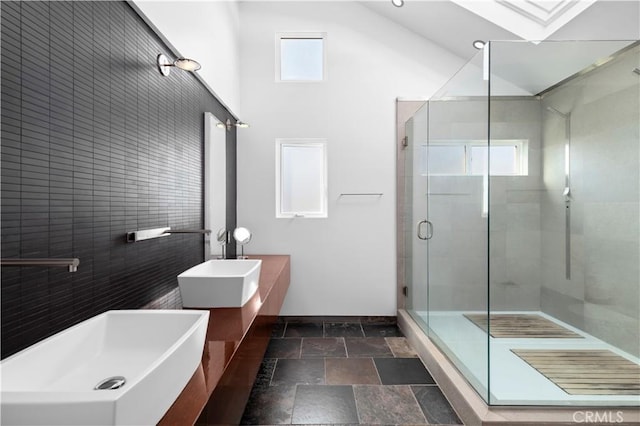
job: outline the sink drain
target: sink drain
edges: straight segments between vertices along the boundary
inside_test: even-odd
[[[97,384],[94,388],[94,390],[115,390],[121,388],[126,382],[125,377],[121,376],[114,376],[103,380]]]

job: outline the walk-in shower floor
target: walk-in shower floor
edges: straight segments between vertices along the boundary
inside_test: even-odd
[[[463,315],[468,314],[477,314],[481,312],[458,312],[432,312],[429,319],[430,336],[442,349],[477,389],[484,389],[484,398],[489,380],[487,374],[488,356],[489,351],[491,369],[490,378],[491,404],[500,405],[585,405],[592,406],[613,404],[623,406],[640,405],[640,395],[570,395],[541,374],[512,352],[512,349],[537,349],[556,350],[561,349],[572,350],[577,349],[590,350],[607,349],[635,363],[640,363],[640,359],[632,356],[580,330],[541,312],[530,311],[524,312],[509,311],[502,313],[517,314],[536,314],[548,319],[584,337],[583,339],[549,338],[490,338],[491,351],[487,349],[487,334]],[[427,318],[426,312],[418,312],[425,322]]]

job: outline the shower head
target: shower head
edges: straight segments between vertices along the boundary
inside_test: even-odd
[[[567,118],[569,117],[570,113],[563,113],[553,107],[547,106],[546,109],[548,111],[558,115],[566,119]]]

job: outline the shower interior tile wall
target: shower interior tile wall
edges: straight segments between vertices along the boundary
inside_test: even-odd
[[[528,176],[492,176],[490,180],[490,230],[491,310],[538,310],[540,306],[540,201],[541,179],[540,103],[533,99],[491,100],[491,139],[527,139],[529,154]],[[487,220],[482,214],[483,183],[481,176],[430,176],[429,191],[433,200],[429,207],[429,215],[434,225],[434,232],[446,233],[447,239],[432,239],[429,246],[430,276],[429,296],[434,308],[449,310],[487,310],[487,288],[478,281],[487,276]],[[487,134],[487,106],[486,100],[462,100],[429,103],[429,140],[486,140]],[[414,208],[418,211],[426,211],[426,188],[414,188]],[[414,265],[413,277],[426,277],[426,265]],[[424,135],[416,135],[415,140],[426,140]],[[420,130],[427,123],[418,123]],[[422,248],[414,246],[414,253]],[[451,285],[458,287],[454,292]]]
[[[491,116],[490,133],[492,139],[521,139],[528,140],[528,176],[498,176],[490,178],[490,237],[490,292],[491,308],[495,310],[540,310],[541,271],[540,202],[542,183],[541,167],[542,157],[541,134],[540,124],[541,120],[540,102],[536,99],[524,100],[505,100],[497,99],[491,101]]]
[[[637,66],[639,46],[605,66],[572,81],[549,93],[543,100],[543,107],[552,106],[561,112],[571,112],[571,280],[565,280],[564,231],[564,201],[560,195],[564,186],[564,124],[559,116],[544,114],[544,163],[545,191],[542,198],[542,310],[636,356],[640,356],[640,285],[640,251],[640,152],[638,120],[640,109],[638,76],[631,71]]]
[[[126,2],[30,2],[2,1],[2,217],[2,258],[79,257],[79,272],[69,273],[62,268],[2,268],[2,358],[72,325],[109,309],[139,308],[169,293],[177,287],[176,275],[202,260],[203,236],[181,235],[126,245],[125,232],[154,227],[199,228],[203,226],[202,186],[203,112],[210,111],[222,121],[232,116],[190,73],[173,71],[169,77],[161,77],[154,62],[157,55],[169,51]],[[226,189],[235,206],[235,132],[227,134],[227,160],[230,167]],[[228,226],[235,226],[235,208],[228,208]]]

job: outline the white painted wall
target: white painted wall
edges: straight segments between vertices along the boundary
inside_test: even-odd
[[[203,67],[197,72],[235,116],[240,116],[239,47],[239,24],[238,2],[234,1],[179,1],[135,0],[135,3],[169,41],[183,56],[197,60]]]
[[[282,311],[282,315],[396,315],[395,189],[395,98],[400,97],[428,97],[464,63],[461,59],[355,2],[241,2],[240,6],[241,106],[243,117],[252,127],[238,131],[238,225],[248,227],[253,233],[253,239],[245,248],[245,253],[287,253],[291,255],[291,285]],[[275,219],[275,142],[276,138],[324,138],[328,139],[329,219]],[[321,83],[275,83],[275,34],[282,31],[301,32],[327,32],[328,81]],[[340,197],[341,193],[382,192],[382,197]]]

